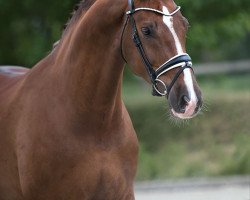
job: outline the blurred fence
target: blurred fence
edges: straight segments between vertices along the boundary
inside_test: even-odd
[[[250,72],[250,60],[244,60],[242,61],[236,61],[226,62],[214,63],[200,64],[196,64],[194,68],[197,75],[210,75],[222,73],[239,73]]]

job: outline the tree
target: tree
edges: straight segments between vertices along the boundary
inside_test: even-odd
[[[1,26],[0,37],[0,64],[12,64],[30,67],[42,58],[51,50],[53,43],[59,39],[61,34],[63,25],[65,24],[78,0],[42,0],[44,1],[28,0],[17,1],[15,0],[0,0],[0,22]],[[187,45],[189,52],[196,61],[203,61],[233,59],[249,58],[250,52],[250,0],[229,0],[225,1],[211,0],[176,0],[177,4],[181,5],[183,14],[189,19],[191,26],[190,30],[188,34]]]
[[[66,23],[68,17],[69,17],[73,7],[77,2],[77,0],[52,0],[54,1],[46,0],[41,1],[31,0],[24,0],[20,1],[12,0],[0,0],[0,22],[1,26],[0,37],[0,64],[10,64],[23,65],[29,67],[33,65],[43,57],[51,50],[53,44],[60,36],[63,28],[63,24]]]
[[[194,0],[190,1],[184,0],[176,0],[182,6],[184,14],[188,17],[191,23],[191,27],[188,36],[188,46],[196,60],[203,61],[233,59],[249,58],[250,54],[250,0],[228,0],[224,1],[212,0]]]

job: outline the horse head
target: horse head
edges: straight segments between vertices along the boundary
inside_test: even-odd
[[[192,62],[190,57],[186,52],[185,46],[186,36],[188,30],[189,24],[186,18],[181,15],[180,8],[171,0],[139,1],[129,0],[127,14],[126,12],[127,19],[123,29],[121,46],[123,59],[127,62],[134,73],[153,85],[153,95],[158,96],[165,96],[169,103],[172,114],[177,118],[186,119],[194,117],[201,110],[202,102],[201,91],[196,81],[192,67]]]

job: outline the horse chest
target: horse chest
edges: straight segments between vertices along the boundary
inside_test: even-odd
[[[24,157],[33,159],[26,160],[26,163],[20,168],[22,183],[25,193],[29,199],[35,198],[38,199],[65,199],[69,200],[88,199],[99,200],[103,199],[116,200],[120,199],[128,200],[133,199],[133,182],[136,171],[138,148],[137,139],[133,130],[127,130],[121,129],[112,139],[105,136],[101,137],[87,137],[70,139],[66,137],[61,139],[55,139],[51,138],[47,141],[42,141],[36,144],[36,148],[28,151],[29,153]]]

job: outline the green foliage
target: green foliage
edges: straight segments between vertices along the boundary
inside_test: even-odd
[[[13,64],[22,65],[30,67],[44,57],[52,49],[52,44],[60,38],[63,25],[65,24],[73,9],[73,6],[80,0],[55,0],[51,1],[47,0],[40,1],[32,0],[24,0],[20,1],[12,0],[0,0],[0,22],[1,26],[0,37],[0,64]],[[182,6],[182,13],[189,19],[191,26],[188,36],[187,43],[188,50],[195,61],[203,61],[247,58],[250,54],[250,0],[228,0],[224,1],[212,0],[194,0],[190,1],[182,0],[176,0],[177,4]]]
[[[60,0],[51,1],[47,0],[40,1],[32,0],[24,0],[20,1],[12,0],[0,0],[0,22],[1,26],[0,37],[0,64],[11,64],[22,65],[30,67],[36,63],[50,51],[54,42],[58,40],[61,34],[62,28],[73,8],[73,5],[78,1]]]
[[[145,90],[145,86],[141,82],[137,88],[130,83],[138,81],[133,77],[126,78],[129,82],[125,88],[125,99],[132,117],[141,145],[141,152],[138,179],[148,179],[170,177],[203,175],[250,174],[250,150],[249,95],[250,76],[242,77],[237,76],[237,80],[218,77],[210,80],[211,77],[200,79],[206,98],[211,100],[208,106],[209,111],[195,119],[183,124],[168,120],[167,103],[158,98],[151,97],[149,93],[150,89]],[[1,26],[0,37],[0,64],[13,64],[31,67],[50,51],[54,42],[60,38],[63,25],[67,22],[74,5],[80,0],[44,0],[40,1],[34,0],[0,0],[0,22]],[[214,0],[176,0],[177,4],[182,6],[183,15],[188,18],[191,26],[187,39],[187,48],[195,61],[204,61],[249,58],[250,52],[250,0],[226,0],[222,1]],[[127,77],[131,74],[126,72]]]
[[[175,1],[182,6],[184,15],[189,19],[191,26],[188,36],[188,43],[187,47],[191,50],[193,56],[196,60],[203,61],[234,59],[249,58],[250,52],[250,1],[246,0],[227,0],[223,1],[213,0],[194,0],[192,1],[180,0]]]
[[[195,118],[186,122],[182,122],[169,119],[167,112],[166,100],[160,98],[150,96],[150,88],[145,88],[141,85],[134,86],[124,85],[125,101],[131,115],[133,123],[137,132],[141,147],[140,152],[138,175],[138,180],[158,179],[197,176],[212,176],[227,175],[250,174],[250,128],[249,117],[250,109],[249,105],[250,99],[250,74],[243,75],[227,75],[208,77],[203,77],[199,79],[205,100],[205,107],[203,113]]]

